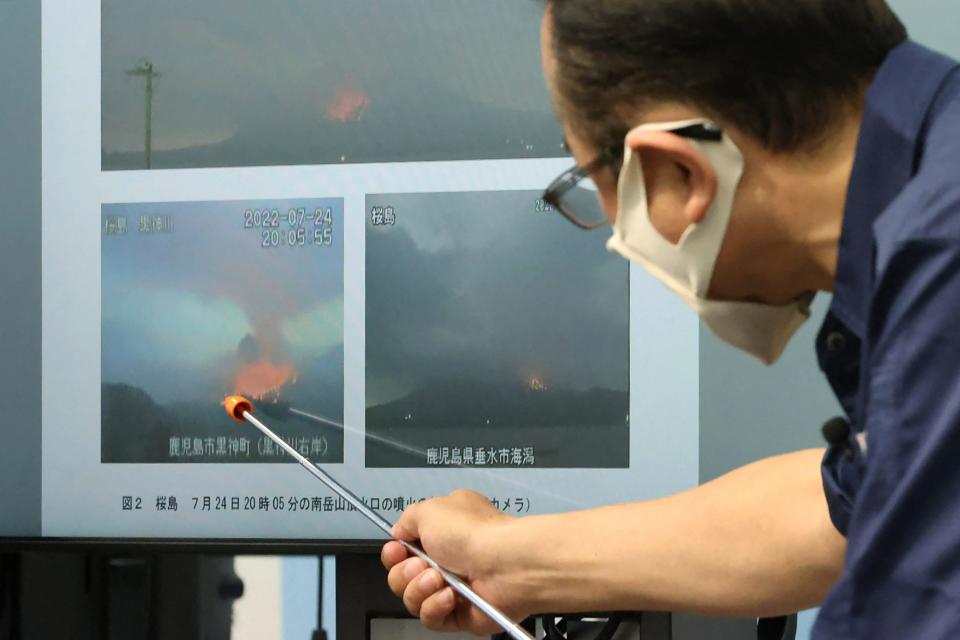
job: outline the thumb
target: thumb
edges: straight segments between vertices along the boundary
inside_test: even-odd
[[[413,504],[404,511],[399,520],[392,528],[391,533],[395,538],[409,542],[413,542],[419,540],[420,536],[420,509],[418,504]]]

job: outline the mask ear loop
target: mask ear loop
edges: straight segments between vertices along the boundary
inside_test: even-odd
[[[711,232],[711,227],[722,225],[724,234],[728,225],[737,185],[742,177],[744,165],[742,153],[715,123],[704,118],[683,121],[646,124],[634,128],[626,135],[627,139],[634,131],[654,131],[671,133],[690,140],[712,165],[721,185],[707,218],[698,223],[687,225],[676,244],[663,236],[651,220],[642,160],[625,141],[624,164],[618,183],[618,214],[614,226],[614,236],[620,237],[607,247],[615,251],[617,247],[630,249],[631,242],[625,235],[624,212],[642,207],[642,213],[629,229],[631,237],[636,235],[643,246],[636,251],[627,251],[636,257],[623,256],[633,260],[644,252],[656,251],[669,262],[659,270],[675,285],[670,288],[688,291],[696,298],[705,298],[720,249],[702,238],[697,231]],[[724,191],[722,184],[731,184],[729,192]],[[630,175],[634,170],[640,175]],[[650,260],[640,260],[647,265]],[[634,188],[626,189],[631,183]]]

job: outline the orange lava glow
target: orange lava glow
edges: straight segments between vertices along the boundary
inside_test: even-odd
[[[368,106],[370,101],[368,96],[363,92],[351,87],[341,87],[337,89],[332,100],[326,105],[325,114],[327,119],[343,123],[353,120],[358,120],[361,116],[363,112]]]
[[[278,365],[267,359],[263,359],[257,362],[243,366],[237,374],[235,384],[235,393],[262,400],[266,396],[278,394],[281,387],[295,378],[295,369],[290,365],[284,364]]]
[[[533,391],[545,391],[547,388],[542,379],[538,377],[534,376],[528,380],[528,387]]]

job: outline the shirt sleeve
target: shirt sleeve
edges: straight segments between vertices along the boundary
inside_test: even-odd
[[[830,518],[835,527],[842,535],[846,536],[848,531],[855,498],[862,480],[862,469],[856,458],[850,459],[835,447],[829,447],[825,455],[822,465],[822,479]]]
[[[872,351],[868,354],[869,380],[863,405],[868,445],[862,476],[847,523],[849,530],[848,562],[862,605],[878,604],[869,625],[879,632],[886,626],[917,618],[916,612],[931,611],[931,624],[944,623],[944,611],[955,609],[933,604],[933,600],[960,593],[960,240],[944,240],[941,234],[936,240],[920,239],[897,244],[885,254],[881,247],[877,257],[878,272],[868,333]],[[944,637],[920,633],[912,637]],[[958,615],[949,624],[960,622]]]

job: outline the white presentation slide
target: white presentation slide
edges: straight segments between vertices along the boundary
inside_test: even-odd
[[[93,0],[42,0],[43,217],[42,222],[42,533],[43,537],[365,541],[381,534],[249,424],[235,423],[223,409],[224,397],[239,393],[253,401],[256,415],[295,448],[393,521],[409,504],[463,487],[479,491],[506,513],[522,516],[663,496],[698,484],[699,324],[664,287],[604,248],[610,230],[579,231],[542,200],[543,188],[571,165],[539,71],[539,7],[506,0],[315,2]]]

